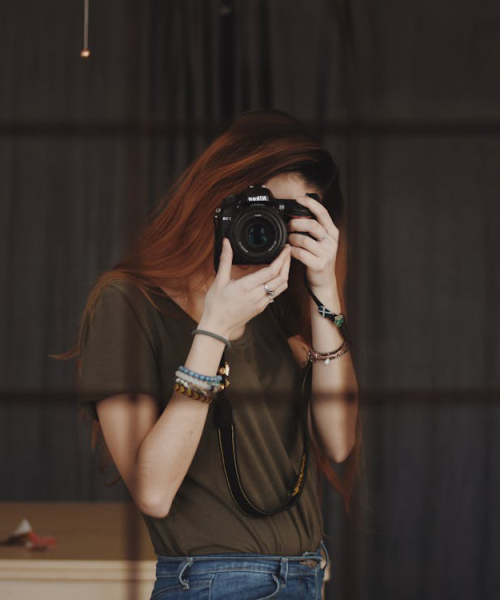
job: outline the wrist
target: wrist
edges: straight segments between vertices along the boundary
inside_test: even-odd
[[[335,314],[340,314],[342,309],[339,296],[335,290],[331,289],[321,288],[323,289],[312,289],[312,291],[321,304]],[[313,308],[316,312],[319,308],[311,296],[310,301]]]
[[[225,327],[221,324],[212,319],[203,316],[197,326],[197,329],[201,329],[206,330],[219,335],[229,340],[229,333]],[[218,341],[220,344],[225,344],[219,340],[212,338],[214,341]],[[203,337],[208,337],[207,335]]]

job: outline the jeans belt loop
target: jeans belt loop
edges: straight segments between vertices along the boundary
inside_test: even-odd
[[[325,565],[323,569],[322,568],[323,572],[326,572],[326,570],[328,567],[330,563],[329,553],[328,552],[326,548],[326,546],[323,540],[321,540],[321,544],[320,545],[324,553],[325,557]]]
[[[288,558],[286,557],[282,557],[280,563],[280,570],[279,575],[280,583],[280,587],[286,587],[286,584],[288,572]]]
[[[193,564],[193,558],[189,558],[184,564],[181,569],[179,575],[179,582],[183,587],[183,589],[190,589],[189,583],[188,579],[183,580],[182,577],[185,570]]]

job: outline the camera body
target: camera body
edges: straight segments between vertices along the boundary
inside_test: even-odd
[[[217,273],[223,238],[228,236],[233,252],[233,259],[232,264],[269,264],[279,255],[288,238],[287,223],[294,217],[304,217],[315,218],[314,214],[307,208],[299,204],[293,199],[276,199],[268,188],[261,185],[251,185],[243,192],[236,195],[231,195],[223,199],[221,206],[216,209],[214,215],[214,230],[215,234],[214,253],[214,266]],[[312,193],[307,195],[319,201],[318,195]],[[294,232],[303,234],[312,237],[306,232]]]

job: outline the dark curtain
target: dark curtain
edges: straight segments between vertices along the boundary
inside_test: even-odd
[[[320,135],[340,167],[347,212],[350,271],[347,295],[364,424],[366,472],[358,498],[358,519],[347,518],[338,496],[330,490],[323,505],[333,565],[326,597],[350,599],[489,600],[500,594],[500,485],[496,462],[499,456],[499,231],[498,180],[500,89],[497,76],[499,5],[492,2],[422,1],[188,0],[91,2],[90,36],[91,58],[81,60],[83,2],[8,0],[0,5],[0,80],[1,308],[0,501],[78,501],[127,499],[124,484],[106,488],[89,449],[89,434],[77,420],[71,382],[73,365],[49,359],[48,354],[65,350],[74,342],[85,297],[97,275],[117,261],[128,241],[173,180],[239,112],[270,105],[292,113]]]

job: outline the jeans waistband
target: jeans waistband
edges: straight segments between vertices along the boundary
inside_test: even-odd
[[[308,552],[298,555],[287,556],[244,553],[229,553],[173,557],[157,555],[156,576],[177,576],[182,584],[184,575],[188,573],[193,574],[211,573],[243,568],[255,572],[261,572],[274,573],[286,579],[287,574],[307,573],[320,567],[323,573],[330,563],[329,554],[322,539],[316,551]],[[323,557],[326,563],[321,568]]]

